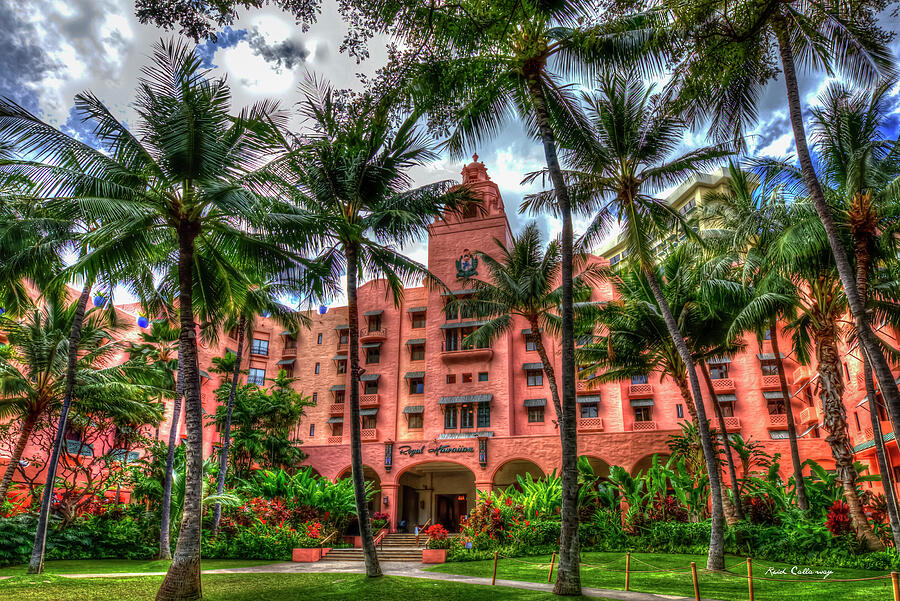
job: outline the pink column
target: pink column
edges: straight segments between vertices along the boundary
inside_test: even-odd
[[[383,484],[381,486],[381,493],[382,497],[387,497],[387,505],[385,505],[382,498],[382,511],[389,513],[390,531],[395,532],[397,528],[399,503],[398,491],[400,487],[396,484]]]

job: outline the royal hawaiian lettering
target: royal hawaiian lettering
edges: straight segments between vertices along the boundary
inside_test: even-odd
[[[443,445],[437,445],[427,449],[428,453],[436,455],[448,454],[475,453],[474,447]],[[423,455],[426,451],[426,444],[419,447],[408,445],[403,445],[398,447],[398,454],[412,457],[418,455]]]

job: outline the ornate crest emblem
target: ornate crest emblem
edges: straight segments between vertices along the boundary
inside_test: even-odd
[[[477,272],[478,261],[477,257],[472,254],[466,249],[463,254],[456,260],[457,276],[459,278],[471,277],[478,275]]]

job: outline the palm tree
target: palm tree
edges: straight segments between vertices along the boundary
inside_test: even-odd
[[[739,336],[747,332],[755,332],[761,343],[766,328],[769,332],[783,399],[787,399],[785,404],[790,452],[799,508],[805,512],[809,507],[799,450],[791,396],[787,382],[783,354],[780,349],[778,324],[780,320],[794,318],[798,301],[795,290],[765,258],[775,240],[787,222],[781,188],[764,181],[759,186],[740,165],[729,161],[729,176],[727,188],[723,191],[713,191],[705,196],[700,218],[706,227],[703,236],[712,249],[720,253],[720,261],[727,266],[736,265],[736,277],[749,291],[745,307],[734,317],[729,337]]]
[[[277,130],[285,123],[276,103],[261,102],[235,116],[230,115],[230,93],[224,79],[209,80],[198,56],[180,42],[157,43],[152,64],[143,71],[135,104],[139,116],[135,135],[89,92],[76,96],[76,108],[93,129],[105,152],[89,147],[56,130],[18,106],[6,102],[0,111],[5,137],[37,158],[32,162],[19,161],[15,167],[34,181],[33,195],[52,196],[60,211],[89,217],[99,225],[84,237],[90,249],[73,267],[90,275],[101,273],[110,281],[129,283],[137,291],[148,289],[146,273],[161,273],[164,286],[180,303],[179,377],[183,379],[187,433],[187,469],[184,514],[172,563],[159,591],[158,600],[193,599],[200,597],[200,529],[202,478],[202,417],[195,317],[203,323],[220,323],[226,304],[213,302],[235,292],[221,288],[244,273],[287,273],[303,261],[286,246],[266,240],[269,216],[266,183],[258,174],[269,160],[276,160],[283,142]],[[195,305],[194,298],[206,301]]]
[[[544,250],[540,232],[533,221],[512,242],[509,248],[500,240],[495,240],[499,254],[498,260],[481,250],[477,254],[481,263],[487,266],[488,277],[484,280],[465,278],[474,292],[471,298],[460,302],[468,304],[476,315],[491,318],[488,322],[478,328],[466,338],[466,342],[477,346],[488,345],[513,326],[513,316],[522,317],[530,326],[530,339],[534,342],[550,386],[552,400],[558,419],[563,414],[555,371],[544,342],[544,330],[556,336],[560,328],[559,308],[561,291],[557,284],[560,272],[560,250],[558,242],[552,240]],[[586,303],[590,298],[590,283],[598,276],[597,264],[585,265],[581,256],[582,270],[575,278],[576,299]]]
[[[381,576],[369,520],[363,470],[359,407],[359,325],[357,285],[365,277],[383,277],[396,303],[402,298],[404,282],[420,276],[432,277],[424,266],[402,255],[395,247],[420,238],[433,219],[453,209],[469,195],[463,188],[451,192],[453,181],[443,181],[412,189],[409,170],[437,158],[426,137],[415,128],[419,113],[404,116],[397,125],[392,124],[390,112],[396,108],[394,96],[378,97],[362,96],[354,102],[341,103],[330,85],[312,80],[307,85],[300,109],[312,130],[292,161],[296,185],[286,185],[286,193],[293,195],[293,206],[286,206],[272,217],[281,223],[284,242],[300,248],[308,256],[318,255],[317,262],[304,276],[308,282],[321,281],[310,288],[333,291],[341,272],[345,270],[349,325],[350,409],[350,452],[358,520],[365,553],[367,576]]]
[[[688,174],[716,163],[729,154],[726,146],[703,147],[672,159],[667,158],[679,145],[686,127],[673,112],[673,107],[637,81],[627,81],[622,75],[607,75],[601,78],[597,93],[583,95],[590,127],[569,134],[582,139],[565,157],[571,168],[564,173],[576,211],[595,217],[583,238],[582,244],[591,244],[608,235],[616,224],[620,224],[630,260],[643,272],[679,356],[684,364],[698,416],[699,431],[709,473],[712,502],[712,525],[708,569],[721,570],[724,566],[724,522],[721,501],[720,477],[694,362],[677,322],[665,298],[655,266],[654,241],[668,239],[674,229],[681,228],[685,235],[694,236],[676,210],[650,195],[684,180]],[[553,205],[554,197],[551,191],[526,198],[526,206],[534,209]]]
[[[788,108],[803,184],[824,230],[863,352],[874,369],[892,421],[900,424],[900,391],[877,338],[870,326],[848,251],[843,244],[838,226],[815,169],[807,141],[800,91],[796,72],[797,64],[831,73],[838,69],[843,76],[866,87],[874,86],[880,74],[891,75],[895,72],[894,60],[887,44],[889,37],[880,27],[877,20],[882,8],[876,3],[855,3],[852,8],[829,2],[786,2],[767,0],[762,3],[746,2],[738,6],[710,3],[697,10],[698,5],[673,2],[669,4],[673,26],[689,43],[677,53],[679,57],[670,86],[671,95],[680,99],[690,120],[695,123],[710,119],[712,132],[719,140],[728,137],[741,142],[743,129],[756,120],[758,103],[763,86],[778,73],[773,64],[779,61],[785,84]]]

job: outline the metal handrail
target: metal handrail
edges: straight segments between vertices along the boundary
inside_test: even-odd
[[[380,529],[375,538],[374,544],[379,546],[383,551],[383,541],[386,536],[388,532],[388,528],[385,528]]]
[[[337,530],[333,531],[333,532],[320,542],[320,548],[324,546],[326,542],[327,542],[339,532]]]
[[[416,535],[416,545],[418,548],[421,533],[424,529],[428,527],[429,523],[431,522],[431,518],[429,518],[418,532]]]

